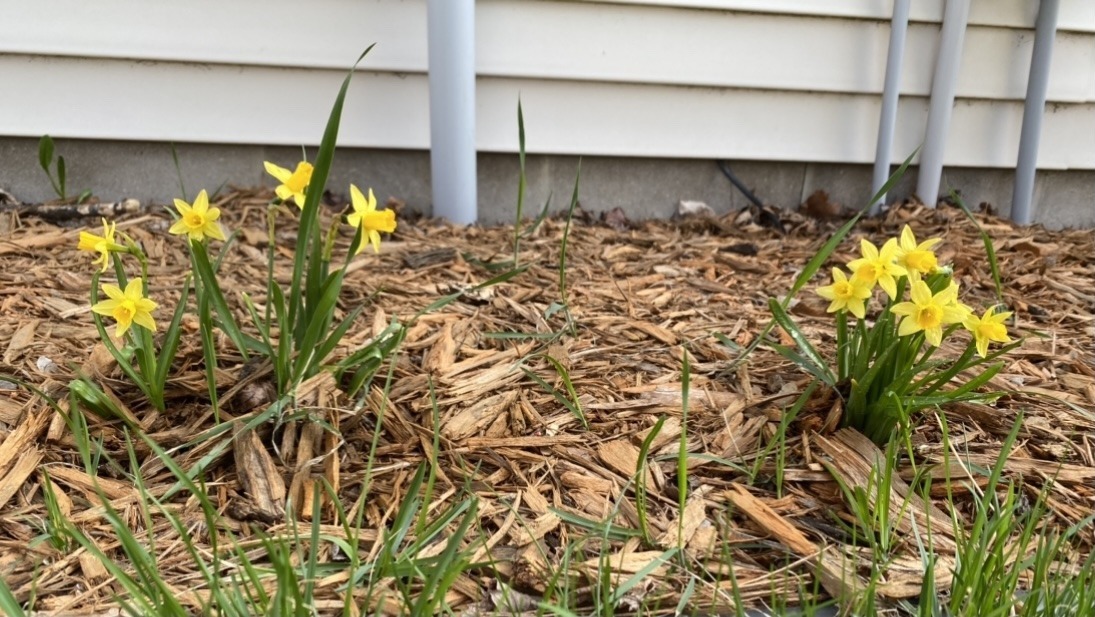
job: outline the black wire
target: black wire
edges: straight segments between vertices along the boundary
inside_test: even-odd
[[[726,161],[721,160],[717,160],[716,164],[722,172],[737,189],[742,192],[744,196],[758,208],[763,208],[763,204],[732,172]]]

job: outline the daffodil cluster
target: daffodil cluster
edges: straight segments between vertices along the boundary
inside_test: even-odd
[[[167,326],[158,331],[154,313],[160,305],[149,297],[148,260],[137,243],[116,230],[115,224],[103,220],[102,235],[89,231],[80,232],[77,249],[93,254],[96,269],[91,276],[91,314],[102,340],[121,368],[161,412],[165,410],[165,386],[178,350],[185,311],[193,309],[198,322],[212,414],[219,420],[218,401],[218,341],[229,340],[236,347],[233,356],[249,362],[253,353],[264,357],[272,364],[279,395],[290,396],[303,381],[326,369],[347,382],[350,393],[366,387],[381,360],[393,351],[404,330],[396,323],[377,337],[331,363],[332,356],[365,307],[343,312],[338,300],[350,261],[367,245],[379,252],[382,235],[396,231],[395,211],[378,209],[375,194],[350,184],[351,204],[344,216],[329,222],[320,205],[334,155],[343,102],[354,70],[349,71],[332,109],[314,164],[301,160],[292,170],[264,161],[265,170],[279,182],[267,213],[269,248],[265,298],[259,302],[227,285],[221,263],[232,238],[222,225],[222,210],[204,189],[191,201],[176,198],[167,210],[173,220],[167,233],[184,238],[191,266]],[[286,285],[276,277],[276,223],[290,202],[299,208],[292,256],[291,281]],[[332,252],[338,232],[348,223],[354,230],[353,240],[341,263],[332,261]],[[125,254],[140,262],[140,275],[128,275]],[[229,299],[241,299],[251,324],[240,325],[240,310]],[[116,321],[115,337],[108,334],[103,323],[104,316]],[[99,279],[113,265],[116,281],[100,283]],[[188,304],[192,293],[197,305]],[[320,228],[330,222],[326,233]]]
[[[391,210],[377,210],[377,202],[371,187],[366,198],[358,187],[351,183],[350,190],[352,211],[346,217],[348,224],[360,230],[362,235],[361,241],[355,250],[355,254],[360,253],[366,243],[372,246],[375,252],[379,252],[381,233],[393,233],[396,228],[395,212]],[[303,210],[307,192],[314,168],[310,163],[303,161],[297,164],[295,172],[266,161],[264,164],[266,171],[280,183],[275,189],[275,193],[282,202],[292,202]]]
[[[900,317],[897,334],[903,337],[922,332],[927,343],[936,347],[940,345],[948,325],[960,324],[972,334],[977,352],[982,358],[987,357],[989,343],[1011,343],[1004,321],[1013,314],[1007,311],[997,312],[991,307],[979,318],[970,307],[959,301],[958,285],[939,264],[934,248],[943,241],[937,237],[918,243],[911,228],[906,224],[899,238],[890,238],[879,248],[866,239],[861,239],[861,256],[847,264],[851,277],[838,267],[832,269],[833,283],[817,288],[818,295],[830,301],[828,312],[849,312],[860,320],[865,319],[867,302],[873,297],[875,286],[880,287],[889,299],[888,311]],[[902,290],[908,288],[909,299],[901,302]]]
[[[94,304],[91,308],[94,313],[111,317],[117,322],[116,337],[121,339],[134,323],[155,333],[156,325],[151,313],[158,305],[146,297],[144,278],[136,278],[126,283],[124,291],[118,285],[104,284],[102,288],[109,299]],[[116,236],[116,224],[102,219],[103,231],[102,237],[87,231],[80,231],[77,249],[82,251],[99,254],[92,264],[102,267],[98,274],[105,273],[112,262],[112,255],[132,254],[136,256],[144,263],[144,257],[134,243],[130,241],[125,245],[118,242]],[[121,262],[117,261],[115,266],[124,274]]]
[[[113,355],[119,366],[146,395],[154,407],[162,411],[166,408],[164,395],[168,369],[179,339],[178,321],[182,311],[176,310],[175,317],[162,338],[158,354],[153,336],[158,330],[154,314],[159,304],[148,297],[148,259],[138,244],[116,228],[116,224],[102,219],[102,236],[90,231],[80,231],[76,249],[97,255],[92,263],[98,268],[91,273],[91,312],[104,346]],[[100,277],[108,271],[112,264],[117,283],[103,283],[100,289]],[[112,318],[116,324],[113,337],[107,332],[102,317]],[[132,269],[133,259],[138,263],[140,275],[130,279],[127,269]],[[74,386],[73,392],[86,391]],[[103,293],[107,299],[99,300]]]

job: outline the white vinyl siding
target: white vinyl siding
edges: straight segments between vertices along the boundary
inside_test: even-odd
[[[873,0],[718,0],[602,1],[479,0],[477,4],[478,147],[485,151],[516,151],[516,100],[523,99],[531,152],[573,154],[862,163],[872,161],[892,3]],[[9,4],[0,43],[0,76],[13,87],[0,101],[0,135],[230,143],[315,144],[344,71],[366,45],[376,42],[352,88],[341,135],[343,145],[419,149],[429,146],[425,0],[318,0],[308,3],[268,0],[149,2],[142,0],[43,0]],[[1002,167],[1014,166],[1037,4],[1029,0],[973,0],[946,160],[947,165]],[[1045,169],[1095,169],[1095,1],[1062,0],[1039,163]],[[943,0],[916,0],[910,25],[894,158],[900,160],[921,143]]]

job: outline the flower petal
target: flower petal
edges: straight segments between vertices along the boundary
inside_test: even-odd
[[[941,344],[942,336],[942,330],[939,326],[934,328],[929,328],[925,330],[925,338],[930,345],[937,347]]]
[[[264,161],[264,168],[270,175],[276,178],[279,182],[284,183],[292,176],[292,172],[289,170],[278,166],[268,161]]]
[[[101,301],[91,307],[92,311],[98,314],[108,316],[112,315],[114,310],[121,304],[121,300],[110,299]]]
[[[367,229],[388,233],[394,232],[396,227],[395,213],[391,210],[376,211],[374,210],[363,215],[361,224]]]
[[[347,222],[350,226],[355,227],[360,227],[361,223],[361,219],[363,218],[363,213],[355,211],[347,214]]]
[[[208,193],[203,188],[199,193],[195,199],[193,206],[194,210],[204,214],[209,208]]]
[[[914,319],[910,316],[905,316],[902,320],[899,326],[898,332],[899,336],[907,336],[919,331],[921,329]]]
[[[918,305],[924,305],[930,302],[933,298],[931,291],[926,282],[922,280],[915,280],[910,290],[910,295],[913,302]]]
[[[189,231],[185,220],[181,218],[174,223],[168,230],[170,234],[179,235],[185,234]]]
[[[222,227],[217,223],[210,219],[203,228],[204,234],[211,238],[222,241],[222,242],[226,240]]]
[[[82,230],[79,234],[78,250],[96,252],[98,243],[106,239]]]
[[[125,298],[136,302],[140,300],[144,297],[143,288],[143,282],[141,278],[136,278],[129,281],[126,287],[124,294]]]
[[[275,193],[279,199],[283,202],[287,202],[294,199],[294,194],[286,185],[280,185],[275,188]]]
[[[864,238],[865,239],[861,239],[861,252],[864,258],[868,260],[878,259],[879,255],[879,251],[871,242]]]
[[[900,247],[906,251],[913,250],[916,248],[916,244],[915,237],[910,227],[906,224],[903,228],[900,238]]]
[[[916,248],[920,250],[930,251],[934,247],[942,242],[942,238],[932,238],[920,243]]]
[[[156,324],[149,312],[138,311],[133,316],[132,321],[152,332],[156,332]]]
[[[890,310],[893,314],[907,316],[914,314],[918,309],[917,305],[911,302],[901,302],[891,307]]]
[[[369,203],[358,187],[352,184],[351,183],[350,188],[352,206],[355,212],[362,214],[369,211],[368,207]]]
[[[108,284],[103,284],[102,289],[110,299],[120,301],[125,299],[125,295],[119,287],[115,285],[107,283]]]
[[[896,281],[892,275],[887,273],[879,278],[878,282],[879,284],[891,299],[895,298],[897,294]]]

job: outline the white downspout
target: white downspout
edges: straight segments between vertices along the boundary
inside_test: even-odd
[[[475,110],[475,0],[427,0],[432,192],[433,214],[457,224],[471,224],[477,221],[477,187]]]
[[[890,174],[891,154],[900,90],[902,66],[908,23],[910,0],[894,0],[894,7],[893,11],[881,110],[872,185],[872,195],[877,193],[886,182]],[[877,215],[886,199],[886,195],[881,195],[878,201],[871,205],[870,214]]]
[[[931,97],[925,138],[919,161],[919,171],[917,194],[926,205],[933,208],[937,205],[946,141],[955,95],[961,55],[970,6],[970,0],[946,0],[938,59],[933,77]]]
[[[1041,0],[1036,23],[1036,32],[1032,55],[1019,147],[1011,215],[1011,219],[1018,224],[1029,225],[1033,218],[1032,204],[1042,120],[1045,112],[1050,66],[1058,18],[1059,0]]]

